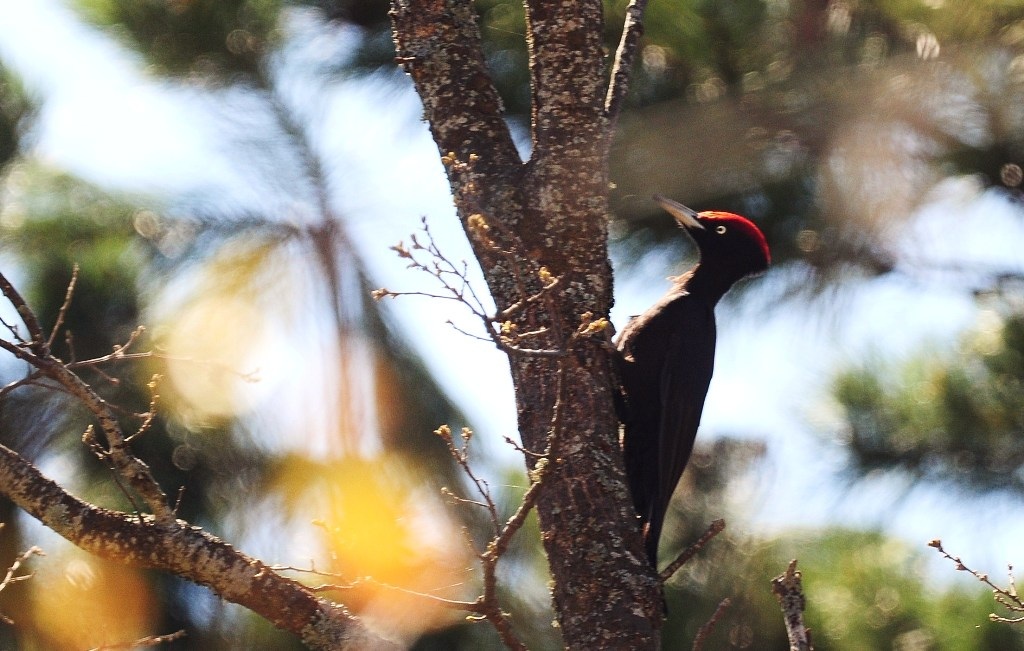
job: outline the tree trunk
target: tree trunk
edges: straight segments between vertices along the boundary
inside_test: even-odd
[[[657,648],[662,616],[659,583],[645,557],[624,477],[613,398],[615,383],[605,336],[578,336],[581,326],[608,315],[612,302],[612,276],[607,254],[607,152],[614,120],[605,109],[606,71],[602,40],[602,3],[596,0],[538,0],[527,3],[527,36],[533,92],[531,158],[521,162],[503,118],[501,104],[484,63],[476,15],[470,0],[394,0],[391,12],[399,60],[415,84],[448,174],[459,217],[473,246],[506,331],[519,334],[509,349],[523,447],[539,453],[552,446],[551,460],[537,504],[542,536],[552,575],[554,605],[567,649]]]

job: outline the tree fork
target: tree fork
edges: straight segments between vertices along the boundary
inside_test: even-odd
[[[508,318],[522,332],[539,332],[535,348],[569,348],[562,357],[510,354],[522,443],[528,450],[543,451],[550,436],[557,436],[555,467],[538,496],[537,509],[552,576],[555,609],[567,648],[657,648],[662,616],[659,582],[646,561],[625,482],[613,401],[614,384],[607,345],[597,337],[573,337],[587,313],[606,319],[612,303],[612,276],[607,254],[607,148],[611,121],[605,113],[606,75],[602,40],[602,3],[594,0],[527,2],[527,32],[533,93],[532,156],[522,163],[505,122],[500,101],[484,61],[476,15],[469,0],[393,0],[391,13],[398,61],[410,75],[423,102],[425,117],[445,164],[456,207],[500,313],[542,290],[546,273],[559,279],[551,299],[526,303]]]

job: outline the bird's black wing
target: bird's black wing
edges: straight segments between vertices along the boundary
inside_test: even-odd
[[[715,326],[713,310],[695,302],[687,302],[685,313],[680,315],[682,325],[668,338],[661,378],[661,410],[658,432],[658,476],[655,497],[651,506],[650,521],[646,542],[649,556],[655,559],[663,522],[673,493],[691,456],[713,368],[715,349]]]

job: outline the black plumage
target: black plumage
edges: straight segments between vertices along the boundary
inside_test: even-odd
[[[652,307],[629,322],[618,337],[619,370],[624,398],[619,402],[620,418],[624,424],[623,447],[626,470],[634,505],[642,523],[647,554],[656,568],[658,542],[670,498],[690,457],[714,366],[716,338],[715,306],[733,284],[744,277],[764,271],[771,260],[765,237],[752,222],[736,214],[720,212],[698,212],[658,195],[654,199],[676,219],[698,246],[701,261],[687,273],[674,279],[674,286]]]

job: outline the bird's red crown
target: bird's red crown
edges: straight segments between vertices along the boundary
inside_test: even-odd
[[[713,223],[722,223],[745,234],[748,238],[759,246],[763,253],[766,263],[770,263],[771,259],[769,248],[764,234],[753,222],[746,218],[737,214],[721,211],[706,211],[698,213],[698,220],[706,220]]]

